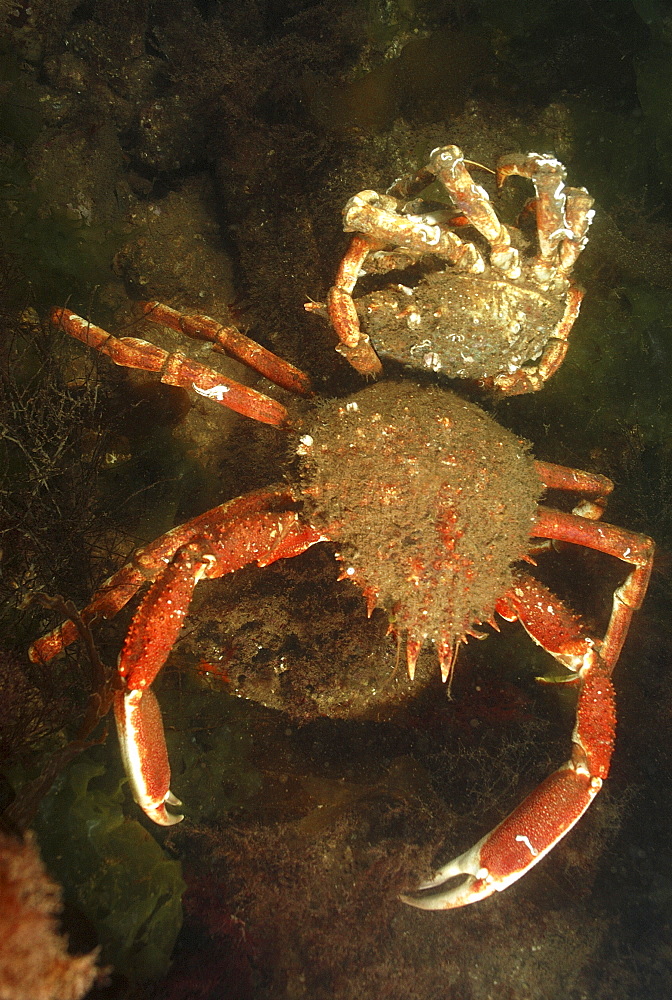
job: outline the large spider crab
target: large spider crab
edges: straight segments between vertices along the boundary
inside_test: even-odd
[[[533,460],[526,446],[477,407],[442,387],[409,381],[379,381],[346,398],[327,401],[293,424],[284,405],[178,353],[171,354],[145,341],[129,337],[117,338],[63,308],[52,312],[53,324],[124,366],[157,372],[164,383],[188,387],[232,410],[295,434],[296,465],[284,485],[259,490],[229,501],[177,527],[140,550],[104,584],[80,615],[86,623],[114,616],[146,583],[151,583],[134,616],[119,659],[120,688],[113,701],[125,765],[136,802],[154,822],[168,826],[183,818],[165,807],[180,804],[170,790],[170,771],[159,708],[151,687],[182,627],[195,585],[202,578],[218,578],[252,562],[263,567],[325,541],[336,542],[343,573],[363,590],[370,614],[377,603],[391,611],[397,632],[406,636],[406,659],[411,678],[423,641],[435,644],[444,681],[450,677],[461,642],[483,622],[494,624],[494,614],[522,624],[532,638],[566,669],[579,690],[571,757],[479,842],[403,900],[426,909],[447,909],[474,902],[508,886],[545,856],[585,812],[607,776],[614,738],[614,692],[610,678],[633,615],[645,596],[654,553],[651,539],[600,521],[612,483],[602,476]],[[621,559],[630,569],[614,593],[610,619],[603,638],[589,634],[574,614],[524,567],[524,561],[551,541],[583,545]],[[308,377],[233,329],[152,302],[140,304],[147,317],[188,335],[211,340],[267,377],[303,396],[312,395]],[[30,647],[32,661],[46,662],[79,637],[77,625],[68,620]],[[577,496],[572,513],[536,503],[547,487]]]
[[[484,188],[473,182],[460,148],[450,145],[432,150],[427,167],[398,179],[384,195],[368,189],[350,198],[343,211],[345,232],[356,232],[341,263],[335,282],[327,296],[326,311],[340,342],[338,349],[361,374],[378,376],[382,369],[379,354],[415,367],[425,367],[449,376],[473,379],[509,395],[538,390],[560,366],[566,354],[569,334],[579,312],[583,291],[571,280],[571,271],[587,240],[587,232],[593,217],[593,200],[584,188],[565,187],[566,168],[551,154],[510,154],[499,159],[496,171],[497,189],[514,173],[533,181],[536,197],[526,208],[535,210],[538,247],[526,247],[520,232],[501,223]],[[449,197],[454,210],[418,196],[436,182]],[[473,242],[463,242],[451,227],[468,225]],[[367,274],[368,290],[353,298],[357,283]],[[308,311],[324,311],[322,303],[308,303]]]

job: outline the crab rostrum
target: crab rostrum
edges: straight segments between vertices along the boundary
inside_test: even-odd
[[[434,909],[459,907],[505,888],[537,863],[581,817],[607,776],[614,738],[614,693],[610,678],[631,621],[646,592],[653,556],[651,539],[600,521],[612,483],[603,477],[534,460],[525,444],[474,405],[442,387],[405,380],[377,382],[352,395],[318,404],[294,422],[282,404],[186,357],[135,338],[117,338],[65,309],[53,310],[54,325],[111,358],[118,365],[155,371],[165,383],[187,387],[252,419],[285,429],[294,439],[295,458],[288,467],[286,483],[243,494],[175,528],[136,552],[129,563],[107,580],[80,616],[89,624],[115,615],[144,585],[150,584],[133,618],[119,658],[119,688],[113,701],[123,758],[136,802],[155,823],[170,825],[183,818],[165,807],[181,804],[170,790],[170,773],[159,707],[151,686],[181,631],[195,586],[202,578],[215,579],[249,564],[265,566],[324,542],[333,542],[342,573],[362,590],[370,614],[377,605],[389,610],[398,636],[405,636],[407,667],[412,679],[421,645],[434,644],[444,681],[451,678],[459,648],[468,635],[499,618],[520,622],[534,641],[554,657],[577,688],[578,705],[570,758],[474,847],[438,872],[433,880],[402,898],[416,906]],[[588,632],[574,613],[533,576],[525,562],[550,541],[582,545],[620,559],[628,569],[614,594],[607,631],[601,638]],[[156,302],[140,304],[148,318],[212,343],[299,395],[312,396],[308,377],[239,333],[206,317],[186,316]],[[32,645],[30,657],[45,663],[78,638],[78,626],[69,620]],[[537,502],[548,487],[576,496],[573,513],[556,510]]]
[[[513,154],[500,158],[495,172],[498,189],[512,173],[532,180],[536,193],[524,214],[535,211],[537,239],[534,246],[528,245],[518,230],[501,223],[484,188],[474,182],[459,147],[450,145],[433,150],[426,168],[398,179],[384,195],[368,189],[349,199],[343,213],[345,231],[356,233],[340,266],[336,280],[327,297],[326,310],[339,340],[338,350],[363,374],[377,376],[382,370],[380,357],[387,357],[412,366],[472,380],[511,395],[537,390],[558,368],[566,355],[568,335],[578,314],[583,292],[571,279],[572,269],[587,240],[587,232],[593,217],[593,200],[584,188],[565,187],[565,167],[553,155]],[[455,208],[418,197],[437,181]],[[466,227],[466,241],[454,233],[455,226]],[[321,303],[308,303],[308,311],[325,311]]]

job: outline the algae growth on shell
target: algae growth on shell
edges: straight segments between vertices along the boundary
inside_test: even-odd
[[[471,626],[492,618],[495,602],[511,584],[511,566],[525,555],[541,488],[527,445],[498,425],[482,409],[439,387],[387,381],[321,405],[302,451],[302,494],[307,497],[309,518],[338,543],[349,577],[395,616],[396,625],[415,637],[441,641],[460,640]]]

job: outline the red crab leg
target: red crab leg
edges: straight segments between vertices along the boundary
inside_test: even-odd
[[[567,231],[565,215],[566,198],[564,184],[566,171],[562,163],[551,155],[534,153],[522,154],[513,153],[503,157],[498,161],[496,174],[497,186],[501,188],[510,175],[518,175],[532,180],[536,193],[536,208],[541,261],[551,265],[556,263],[557,249],[562,239],[573,234]]]
[[[141,339],[129,337],[117,338],[66,309],[56,308],[51,311],[51,322],[72,336],[109,357],[116,365],[160,373],[161,382],[194,390],[234,411],[258,421],[280,427],[288,427],[290,423],[286,409],[278,402],[265,395],[234,381],[178,352],[172,354]]]
[[[465,243],[453,232],[420,216],[406,215],[398,213],[398,204],[394,198],[369,190],[363,190],[348,200],[343,211],[344,231],[362,233],[380,246],[390,244],[411,249],[421,253],[431,253],[446,259],[451,263],[473,273],[482,273],[484,269],[482,258],[473,244]]]
[[[505,889],[537,864],[581,818],[600,789],[608,773],[615,733],[615,699],[607,668],[590,637],[581,635],[575,615],[544,587],[528,575],[520,572],[508,594],[497,603],[497,611],[508,620],[519,619],[533,639],[561,662],[576,672],[579,683],[576,723],[572,738],[573,747],[570,760],[548,777],[518,805],[508,817],[470,849],[441,868],[431,880],[418,887],[417,892],[425,895],[403,895],[402,900],[421,909],[452,909],[478,901]],[[450,880],[463,875],[468,876],[455,884]]]
[[[593,201],[586,191],[585,195],[591,202],[583,209],[583,203],[576,203],[577,233],[572,229],[566,215],[567,193],[564,184],[566,171],[562,163],[549,154],[528,153],[524,154],[511,154],[499,160],[496,173],[498,189],[502,186],[508,177],[515,174],[528,178],[533,182],[536,193],[537,230],[540,250],[535,263],[535,273],[538,281],[543,285],[548,285],[553,278],[560,263],[559,249],[564,241],[573,243],[576,250],[574,261],[585,244],[585,233],[592,218],[588,213]],[[568,270],[573,263],[568,256],[563,262],[563,270]],[[579,222],[579,216],[583,216],[583,222]]]
[[[603,515],[608,499],[614,487],[613,481],[604,476],[576,469],[535,460],[534,463],[537,474],[544,485],[549,489],[561,490],[565,492],[576,492],[582,494],[581,500],[573,508],[572,513],[591,520],[599,520]],[[527,554],[532,556],[559,546],[554,539],[544,539],[531,544]]]
[[[119,672],[125,687],[115,695],[115,715],[124,762],[135,799],[154,822],[168,826],[182,818],[167,811],[164,804],[180,805],[170,791],[170,772],[160,711],[149,686],[161,669],[179,633],[196,583],[203,578],[216,578],[253,562],[260,566],[299,554],[325,537],[311,526],[300,522],[298,513],[287,509],[293,502],[288,491],[259,490],[216,508],[171,531],[135,554],[131,563],[115,574],[81,615],[88,621],[95,615],[112,617],[147,579],[154,579],[133,619],[119,659]],[[32,646],[29,654],[34,661],[48,660],[76,636],[67,622]]]
[[[184,817],[166,811],[166,803],[180,805],[170,791],[170,770],[160,709],[149,687],[165,662],[180,632],[195,586],[200,579],[220,577],[250,563],[265,566],[279,559],[295,556],[324,538],[315,528],[301,523],[296,511],[281,513],[258,513],[252,517],[236,519],[225,518],[207,538],[199,538],[179,548],[168,565],[147,592],[133,619],[119,658],[119,673],[125,681],[125,690],[115,695],[115,716],[125,769],[136,801],[150,819],[160,825],[172,825]]]
[[[633,567],[623,583],[614,592],[612,611],[605,635],[600,645],[600,655],[610,673],[613,669],[619,656],[629,628],[633,612],[641,607],[648,585],[651,573],[655,548],[654,542],[646,536],[599,521],[589,520],[576,514],[559,511],[540,505],[533,534],[537,536],[580,545],[614,556],[629,564]]]
[[[243,334],[234,326],[224,326],[208,316],[200,315],[185,315],[157,301],[137,303],[146,317],[153,322],[163,324],[194,339],[210,341],[227,354],[268,378],[277,385],[302,396],[312,396],[312,386],[308,375]]]
[[[208,537],[222,524],[263,513],[271,513],[275,510],[285,510],[292,505],[292,495],[287,491],[264,488],[241,496],[216,507],[171,530],[145,546],[135,551],[130,561],[103,583],[100,589],[80,614],[86,624],[113,618],[137,592],[143,585],[154,580],[170,561],[178,549],[196,538]],[[80,637],[75,622],[66,621],[31,645],[28,658],[37,663],[47,663]]]
[[[556,464],[535,460],[534,464],[536,471],[544,485],[549,489],[554,489],[572,492],[578,492],[592,496],[592,501],[603,509],[606,505],[607,498],[613,490],[614,486],[613,482],[607,477]]]
[[[654,545],[650,538],[594,520],[540,506],[533,535],[584,545],[619,558],[633,567],[624,583],[615,590],[611,617],[602,642],[583,634],[576,616],[544,586],[525,573],[518,573],[512,588],[496,605],[497,612],[507,620],[519,620],[534,640],[566,667],[575,672],[580,683],[571,760],[545,779],[506,819],[469,850],[440,869],[432,880],[420,886],[417,891],[431,890],[422,895],[403,895],[403,901],[423,909],[449,909],[475,902],[508,887],[546,855],[583,815],[607,777],[613,745],[615,721],[615,697],[610,677],[626,637],[633,611],[642,606],[653,562]],[[558,483],[564,476],[559,467],[545,466],[546,476]],[[459,875],[468,876],[456,885],[446,886],[448,881]],[[574,470],[565,470],[567,480],[572,482]],[[600,489],[599,477],[595,477],[594,490]]]
[[[579,255],[587,244],[587,232],[593,220],[595,213],[593,208],[594,200],[584,188],[565,187],[566,201],[565,215],[567,224],[572,233],[572,238],[562,242],[560,249],[560,259],[561,271],[566,275],[570,273]]]
[[[503,393],[510,396],[536,391],[542,388],[547,380],[552,377],[562,364],[567,353],[569,334],[579,314],[581,303],[585,292],[576,285],[571,285],[567,293],[567,301],[563,315],[552,335],[548,340],[537,364],[523,367],[510,374],[506,373],[493,377],[491,384]],[[491,380],[484,380],[485,385]]]
[[[369,253],[383,245],[363,235],[356,235],[352,240],[339,266],[334,285],[328,290],[326,306],[328,317],[339,340],[336,350],[343,355],[354,368],[363,375],[376,377],[382,373],[382,365],[371,344],[368,336],[362,333],[352,294],[364,262]],[[307,312],[323,312],[324,304],[315,302],[308,302],[303,306]]]

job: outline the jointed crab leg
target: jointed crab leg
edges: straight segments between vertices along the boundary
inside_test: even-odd
[[[130,561],[105,581],[89,603],[81,612],[81,618],[87,624],[111,619],[121,610],[143,585],[154,580],[170,561],[179,548],[198,538],[208,538],[224,523],[291,508],[292,497],[288,490],[259,489],[222,504],[169,531],[144,547],[135,550]],[[79,639],[78,629],[72,621],[67,621],[30,645],[29,658],[35,663],[47,663],[68,646]]]
[[[435,148],[430,155],[428,170],[436,176],[447,190],[459,211],[463,213],[471,224],[487,239],[491,247],[490,262],[508,277],[514,279],[521,275],[518,251],[512,247],[508,230],[499,220],[485,189],[475,183],[466,166],[462,152],[456,145]]]
[[[427,220],[424,216],[399,214],[397,199],[369,190],[365,190],[350,198],[343,211],[344,231],[364,234],[381,246],[392,241],[395,245],[424,253],[434,254],[471,273],[482,273],[484,269],[483,261],[477,249],[471,243],[463,243],[455,233]]]
[[[324,538],[317,530],[299,520],[298,514],[290,508],[292,499],[286,491],[260,490],[225,504],[176,529],[134,555],[134,561],[109,580],[103,591],[82,614],[88,620],[103,609],[107,617],[117,612],[148,577],[154,579],[134,617],[120,655],[118,669],[125,686],[115,696],[115,714],[125,767],[137,802],[153,822],[169,826],[182,818],[167,811],[164,804],[179,804],[170,791],[170,772],[160,711],[150,687],[178,637],[196,583],[202,578],[216,578],[254,562],[263,567],[277,560],[297,555]],[[32,660],[48,660],[74,637],[66,622],[53,633],[34,644],[30,652]]]
[[[326,306],[329,317],[340,343],[338,349],[354,368],[362,374],[376,376],[382,374],[382,364],[370,344],[369,337],[361,332],[352,293],[358,279],[362,265],[369,253],[379,248],[380,244],[368,236],[358,235],[353,238],[347,251],[339,266],[334,285],[329,290]],[[322,308],[322,304],[310,302],[305,305],[307,312]]]
[[[587,636],[577,637],[576,617],[543,587],[526,574],[521,573],[507,597],[498,602],[497,611],[510,621],[518,618],[532,637],[564,664],[572,663],[580,685],[571,759],[549,776],[515,808],[509,816],[465,853],[442,867],[432,879],[418,887],[417,894],[401,896],[403,901],[423,910],[452,909],[478,901],[505,889],[541,860],[578,821],[588,808],[608,773],[615,732],[614,691],[605,666],[592,639]],[[548,608],[550,600],[553,608],[553,627],[548,629],[548,618],[539,614],[540,603]],[[461,875],[468,876],[456,885],[449,880]]]
[[[577,285],[571,285],[567,291],[567,301],[563,315],[552,335],[546,344],[539,360],[535,365],[524,365],[515,372],[496,375],[491,379],[493,386],[507,395],[515,395],[540,390],[548,379],[559,369],[567,353],[569,334],[578,316],[584,293]]]
[[[566,198],[565,217],[572,236],[561,243],[560,250],[560,269],[563,274],[570,274],[578,257],[587,244],[587,233],[595,214],[593,208],[594,200],[585,188],[565,187]]]
[[[202,315],[186,315],[157,301],[147,301],[138,303],[146,318],[154,322],[163,324],[191,338],[210,341],[226,354],[240,361],[280,386],[299,395],[312,396],[312,387],[308,375],[243,334],[235,326],[224,326],[208,316]]]
[[[442,867],[431,880],[418,887],[417,894],[401,896],[405,902],[422,909],[449,909],[475,902],[507,887],[540,861],[577,822],[595,797],[608,773],[615,731],[615,696],[610,676],[620,653],[633,612],[641,605],[651,572],[654,545],[649,538],[604,523],[540,506],[534,535],[583,545],[616,556],[634,567],[624,582],[615,592],[611,617],[603,641],[596,640],[581,629],[576,616],[551,592],[527,573],[519,572],[510,591],[496,603],[496,612],[509,621],[519,620],[531,637],[557,660],[577,675],[579,690],[571,759],[542,782],[505,820],[462,855]],[[548,481],[560,486],[564,475],[561,467],[540,465]],[[610,481],[595,476],[591,492],[599,494]],[[456,885],[446,883],[459,875],[468,876]],[[568,483],[574,480],[574,470],[566,470]]]
[[[116,365],[160,373],[161,382],[191,389],[237,412],[261,422],[280,427],[288,427],[289,420],[286,408],[272,398],[234,381],[178,352],[172,354],[144,340],[130,337],[117,338],[66,309],[57,307],[51,311],[51,322],[72,336],[108,356]]]
[[[115,696],[115,715],[124,762],[135,799],[151,820],[161,825],[171,825],[183,818],[167,812],[165,802],[176,804],[170,790],[170,772],[160,711],[149,687],[165,661],[178,636],[189,606],[194,586],[202,578],[217,578],[252,562],[265,566],[281,558],[295,556],[323,538],[316,530],[299,522],[296,512],[265,514],[224,522],[211,539],[194,541],[179,549],[165,570],[148,591],[132,622],[119,659],[119,673],[125,680],[125,690]]]
[[[535,272],[541,285],[549,284],[560,266],[563,273],[568,273],[586,243],[586,233],[594,215],[592,207],[594,201],[584,188],[564,188],[566,170],[560,161],[548,154],[529,153],[525,154],[511,154],[500,159],[497,166],[497,184],[500,188],[509,176],[516,174],[532,180],[536,193],[536,208],[538,235],[540,251],[535,264]]]
[[[558,541],[574,543],[606,553],[631,564],[633,568],[625,580],[614,593],[611,617],[603,640],[600,644],[600,655],[610,673],[613,669],[619,656],[629,628],[633,612],[640,608],[647,589],[651,573],[655,546],[651,538],[599,521],[588,520],[581,516],[551,509],[540,505],[534,534],[543,537],[548,537]]]
[[[382,366],[366,335],[362,334],[352,294],[367,255],[391,242],[398,246],[425,253],[436,254],[458,267],[472,273],[481,273],[484,269],[483,259],[473,244],[462,242],[453,232],[427,220],[423,217],[399,213],[398,199],[366,189],[353,197],[347,203],[343,211],[344,231],[356,233],[340,265],[333,285],[329,291],[326,304],[330,321],[340,341],[339,350],[361,374],[378,376],[382,370]],[[322,307],[309,302],[305,307],[309,312]]]

